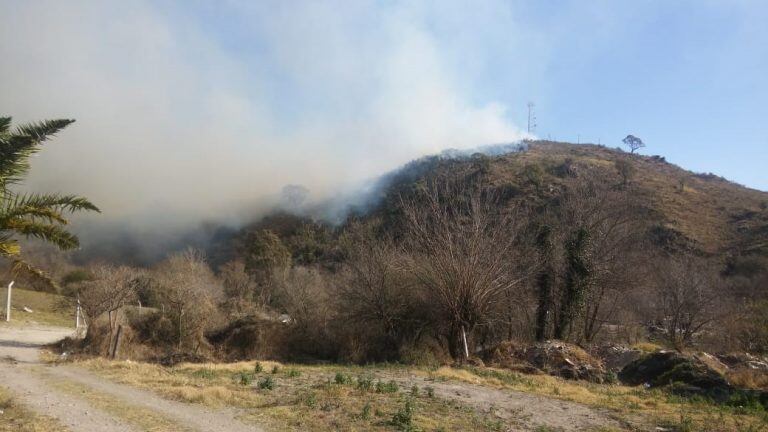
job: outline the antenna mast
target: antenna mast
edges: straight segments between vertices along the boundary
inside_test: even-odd
[[[535,114],[534,109],[535,106],[533,102],[528,102],[527,106],[528,108],[528,115],[527,130],[528,134],[534,133],[537,125],[536,122],[536,118]]]

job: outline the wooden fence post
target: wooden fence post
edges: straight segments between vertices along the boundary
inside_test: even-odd
[[[111,356],[110,354],[111,359],[115,359],[119,354],[119,350],[121,342],[122,336],[122,332],[123,328],[122,325],[118,325],[118,326],[113,346],[111,352]]]

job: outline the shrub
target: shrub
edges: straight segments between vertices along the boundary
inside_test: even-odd
[[[417,397],[419,394],[419,387],[415,384],[411,387],[411,391],[410,392],[412,396]]]
[[[430,386],[425,387],[425,388],[427,395],[429,398],[433,398],[435,397],[434,388]]]
[[[298,370],[293,368],[286,370],[286,376],[290,378],[293,378],[301,376],[301,372]]]
[[[409,397],[405,402],[404,406],[395,413],[391,421],[392,426],[394,426],[397,430],[405,432],[417,431],[413,424],[413,415],[414,409],[412,400]]]
[[[94,275],[86,269],[76,269],[67,273],[63,276],[61,280],[61,284],[63,287],[67,287],[72,284],[77,284],[81,282],[91,281],[94,279]],[[67,295],[67,291],[63,291],[62,293]]]
[[[273,366],[271,373],[273,374],[277,374],[279,371],[279,366],[275,365],[276,366]]]
[[[266,377],[260,381],[258,385],[260,389],[267,390],[273,390],[275,386],[275,383],[271,376]]]
[[[369,402],[367,402],[363,407],[362,412],[360,418],[364,420],[366,420],[370,419],[371,415],[371,406]]]
[[[394,381],[390,381],[386,383],[381,382],[383,381],[378,381],[376,385],[376,393],[393,393],[398,392],[399,388],[398,384]]]
[[[128,310],[127,316],[130,326],[137,334],[137,339],[143,343],[153,346],[160,347],[172,346],[178,341],[178,328],[169,317],[158,311],[151,311],[140,313]]]
[[[172,255],[153,269],[152,275],[158,284],[161,295],[160,301],[166,306],[164,315],[168,317],[174,328],[176,348],[180,350],[188,350],[196,352],[200,349],[210,347],[204,334],[219,323],[221,316],[218,306],[224,291],[201,253],[190,249],[184,252]]]
[[[315,392],[309,392],[305,394],[304,395],[302,399],[302,400],[305,405],[311,408],[315,408],[317,405],[317,396]]]
[[[261,363],[260,362],[256,362],[254,369],[255,373],[259,373],[263,372],[264,369]]]
[[[399,353],[400,359],[403,363],[436,368],[451,363],[452,359],[443,346],[437,341],[431,338],[422,338],[418,343],[406,343],[400,349]]]
[[[373,387],[373,381],[372,377],[368,376],[359,376],[357,379],[357,388],[360,390],[364,391],[368,391],[372,389]]]
[[[336,384],[343,385],[350,384],[352,380],[351,381],[351,377],[340,372],[337,372],[335,376],[334,381]]]
[[[236,374],[233,378],[235,382],[243,386],[249,386],[252,384],[253,380],[253,375],[249,373],[245,372],[241,372]]]

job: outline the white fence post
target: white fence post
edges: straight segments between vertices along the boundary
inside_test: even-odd
[[[7,292],[6,313],[6,322],[10,322],[11,308],[11,294],[12,286],[14,285],[14,281],[11,281],[8,286],[7,288]]]
[[[80,322],[81,306],[79,296],[79,294],[77,298],[76,315],[76,329],[79,329],[80,327]]]

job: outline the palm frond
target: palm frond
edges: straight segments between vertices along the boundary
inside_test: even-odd
[[[4,185],[17,183],[29,172],[29,157],[36,153],[39,149],[38,145],[32,137],[24,135],[12,135],[0,138],[0,182]]]
[[[58,286],[56,282],[45,273],[45,272],[31,264],[19,258],[13,260],[11,268],[11,271],[14,276],[21,274],[31,276],[43,282],[52,287],[57,288]]]
[[[50,120],[26,124],[19,126],[11,133],[5,132],[0,135],[0,183],[6,185],[20,182],[29,170],[29,157],[37,152],[41,143],[74,121],[66,119]]]
[[[79,211],[100,211],[95,205],[85,198],[73,195],[45,194],[18,194],[10,189],[10,185],[21,182],[30,170],[29,160],[40,148],[40,144],[73,122],[68,119],[50,120],[25,124],[11,129],[12,117],[0,117],[0,256],[13,260],[13,273],[23,272],[38,278],[53,286],[56,284],[40,270],[20,258],[21,250],[19,243],[14,237],[18,235],[37,238],[55,245],[61,249],[72,249],[79,246],[78,238],[63,228],[68,222],[63,214]]]
[[[12,120],[12,118],[10,117],[0,117],[0,134],[5,133],[9,131]]]
[[[16,219],[26,219],[30,221],[43,221],[50,224],[55,223],[62,225],[67,225],[69,221],[66,219],[58,209],[45,207],[36,207],[27,206],[23,207],[13,207],[0,211],[0,227],[4,227],[8,225],[9,221]]]
[[[14,195],[11,199],[7,199],[2,209],[5,212],[11,213],[13,209],[53,209],[60,212],[92,211],[101,212],[96,206],[84,197],[72,195],[48,194],[26,194],[22,195]]]
[[[24,135],[32,137],[36,143],[41,143],[75,121],[72,119],[58,119],[54,120],[46,120],[37,122],[33,122],[18,126],[17,125],[16,132],[17,135]]]
[[[19,243],[15,240],[6,238],[0,241],[0,256],[6,257],[6,258],[19,256],[21,249]]]
[[[55,245],[62,250],[76,249],[79,245],[79,241],[77,237],[59,226],[48,224],[43,224],[32,221],[21,219],[13,219],[7,222],[7,228],[27,237],[34,237]]]

